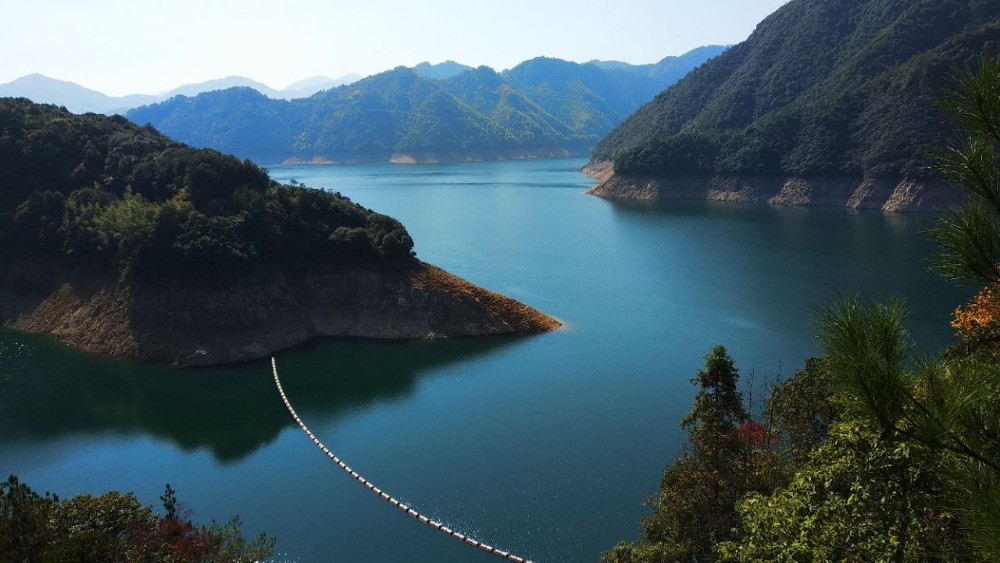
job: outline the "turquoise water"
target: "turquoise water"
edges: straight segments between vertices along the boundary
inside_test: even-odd
[[[583,161],[560,160],[431,166],[273,167],[274,177],[339,191],[365,206],[399,218],[411,231],[419,257],[489,289],[514,297],[564,321],[560,332],[530,337],[403,343],[340,341],[316,343],[277,355],[287,394],[313,432],[352,467],[386,491],[453,528],[536,561],[592,561],[618,541],[637,537],[643,499],[656,490],[664,466],[676,455],[684,437],[676,424],[690,408],[694,390],[689,382],[713,344],[725,344],[746,377],[752,373],[757,386],[792,372],[817,350],[810,322],[814,308],[838,296],[859,291],[876,298],[898,293],[910,303],[913,336],[929,352],[949,342],[948,314],[969,295],[923,271],[931,249],[919,232],[928,217],[894,217],[832,209],[791,209],[692,202],[656,204],[610,202],[582,194],[592,183],[577,172]],[[170,483],[198,521],[222,520],[239,513],[249,534],[263,530],[278,538],[278,561],[492,561],[497,559],[423,527],[357,485],[314,448],[282,408],[266,360],[228,368],[185,371],[91,357],[40,336],[4,331],[0,333],[0,475],[15,473],[34,488],[63,495],[133,489],[144,503],[157,505],[165,483]]]

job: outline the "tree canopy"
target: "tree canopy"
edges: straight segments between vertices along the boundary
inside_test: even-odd
[[[53,260],[67,266],[157,275],[209,275],[271,268],[286,269],[404,263],[412,259],[412,241],[400,222],[360,207],[337,193],[276,184],[259,165],[211,150],[196,149],[174,142],[150,127],[137,127],[123,118],[72,114],[54,106],[38,105],[25,100],[0,99],[0,167],[4,180],[0,194],[0,243],[6,260]]]
[[[83,494],[64,500],[50,494],[41,495],[12,475],[0,484],[0,561],[87,561],[116,562],[147,561],[195,562],[221,561],[247,562],[264,560],[272,555],[276,541],[262,533],[249,542],[244,538],[240,519],[236,517],[221,525],[214,522],[204,526],[195,525],[177,502],[175,493],[168,483],[162,498],[165,514],[157,515],[151,507],[143,506],[133,494],[110,491],[98,496]]]

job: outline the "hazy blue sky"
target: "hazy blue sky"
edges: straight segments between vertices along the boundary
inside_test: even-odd
[[[496,0],[488,2],[477,0],[285,0],[281,2],[258,0],[12,0],[3,6],[4,30],[0,37],[0,84],[36,72],[112,94],[157,93],[182,84],[233,75],[246,76],[280,89],[297,80],[317,75],[337,77],[350,72],[368,75],[397,66],[452,59],[472,66],[487,65],[502,70],[534,56],[550,56],[581,62],[596,59],[646,63],[702,45],[738,43],[747,37],[758,23],[787,0]]]

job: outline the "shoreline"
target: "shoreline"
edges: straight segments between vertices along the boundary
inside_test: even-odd
[[[62,342],[92,353],[109,357],[170,364],[184,367],[232,364],[253,360],[324,337],[406,341],[540,333],[559,330],[563,323],[523,303],[479,287],[426,263],[419,262],[400,271],[371,269],[346,272],[318,272],[241,280],[237,283],[215,281],[121,282],[111,276],[74,276],[70,279],[51,279],[44,290],[28,293],[7,287],[0,288],[0,301],[7,304],[0,313],[4,327],[52,335]]]
[[[599,182],[585,193],[606,199],[659,201],[657,200],[706,200],[739,203],[764,203],[780,207],[836,206],[852,209],[877,209],[885,213],[937,212],[961,204],[962,196],[960,190],[943,182],[902,178],[893,180],[847,177],[808,178],[781,176],[715,176],[701,175],[674,177],[614,173],[611,162],[590,162],[580,171]]]
[[[556,159],[587,158],[590,154],[590,148],[585,147],[581,148],[569,146],[546,148],[459,152],[406,152],[360,158],[331,158],[325,155],[314,155],[310,157],[291,156],[275,163],[279,166],[342,166],[387,164],[404,165],[492,162]]]

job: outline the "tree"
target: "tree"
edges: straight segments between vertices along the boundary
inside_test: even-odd
[[[716,543],[729,538],[736,524],[735,501],[746,493],[750,479],[743,479],[749,467],[746,444],[741,440],[740,427],[748,419],[737,386],[739,372],[723,346],[716,346],[706,358],[705,367],[690,381],[699,387],[693,410],[681,421],[681,426],[689,431],[688,448],[663,475],[659,494],[649,501],[654,513],[642,520],[642,540],[636,545],[621,544],[605,556],[606,561],[667,561],[712,555]]]
[[[722,544],[719,551],[724,561],[918,561],[933,556],[946,560],[955,557],[955,520],[941,509],[940,461],[930,449],[881,439],[878,431],[856,421],[836,423],[830,430],[829,438],[811,453],[808,461],[796,473],[790,484],[769,495],[751,494],[738,502],[742,536],[736,541]]]
[[[978,557],[993,560],[1000,559],[1000,365],[975,355],[917,362],[912,359],[913,346],[904,327],[905,311],[900,301],[894,301],[887,305],[863,303],[856,297],[823,309],[819,318],[820,340],[828,361],[833,382],[849,414],[874,429],[884,442],[928,449],[941,460],[936,477],[945,491],[938,499],[955,513]]]
[[[838,418],[838,408],[832,392],[832,386],[826,361],[821,358],[808,358],[802,368],[791,377],[774,388],[767,402],[764,419],[770,427],[768,437],[772,447],[793,466],[801,465],[807,460],[810,452],[825,440],[830,427]]]
[[[772,393],[767,414],[790,449],[795,476],[787,486],[757,493],[747,486],[750,465],[720,465],[729,449],[725,431],[738,418],[734,409],[716,411],[720,404],[733,404],[731,393],[700,393],[695,409],[684,421],[691,430],[692,450],[666,471],[654,515],[643,523],[644,537],[640,544],[621,544],[605,557],[616,562],[674,560],[704,554],[705,546],[726,538],[696,509],[709,506],[720,518],[731,513],[731,504],[715,503],[713,471],[728,470],[722,485],[737,493],[729,502],[736,503],[739,526],[718,548],[723,559],[746,561],[852,560],[981,560],[1000,561],[1000,343],[1000,112],[1000,60],[985,60],[977,73],[959,76],[959,89],[943,103],[967,132],[962,144],[938,154],[941,175],[964,190],[969,198],[961,209],[948,213],[931,233],[944,249],[936,268],[949,278],[985,282],[989,286],[968,306],[957,310],[953,324],[963,341],[937,358],[918,358],[906,327],[906,309],[901,300],[870,304],[855,296],[822,308],[817,317],[818,336],[825,356]],[[722,391],[708,373],[725,374],[729,366],[715,353],[696,382]]]
[[[243,538],[241,521],[236,516],[224,525],[197,526],[182,514],[173,489],[168,485],[162,499],[167,514],[163,517],[157,516],[151,507],[143,506],[133,494],[111,491],[99,496],[80,494],[64,501],[48,494],[42,497],[12,476],[4,483],[0,483],[0,561],[89,561],[112,562],[141,561],[228,561],[245,562],[266,560],[273,552],[275,541],[262,533],[250,542]]]
[[[712,351],[706,358],[705,369],[699,371],[691,382],[699,387],[694,408],[681,422],[682,428],[689,429],[690,439],[697,453],[707,456],[713,455],[721,448],[725,452],[726,446],[733,447],[736,428],[748,418],[742,404],[742,396],[737,390],[739,373],[732,359],[722,345],[714,347]]]
[[[936,154],[940,176],[956,185],[968,196],[962,208],[947,212],[930,234],[943,247],[935,268],[949,279],[987,283],[987,287],[969,306],[957,309],[953,324],[963,341],[938,359],[917,360],[905,324],[906,311],[902,302],[868,303],[855,296],[821,310],[817,322],[826,365],[844,417],[827,442],[812,451],[806,467],[799,471],[790,487],[769,497],[749,497],[740,504],[744,539],[723,547],[724,556],[739,560],[772,559],[782,560],[875,558],[902,561],[928,558],[1000,560],[1000,367],[996,361],[998,308],[996,292],[1000,271],[1000,60],[983,60],[978,71],[957,76],[958,89],[939,104],[955,118],[965,134],[960,142]]]
[[[5,554],[4,559],[9,556],[11,561],[28,561],[34,559],[33,554],[38,553],[45,548],[47,541],[46,529],[53,506],[59,499],[48,495],[43,497],[34,492],[26,485],[20,483],[16,476],[11,475],[6,482],[0,483],[0,554]]]
[[[930,233],[943,249],[936,263],[937,270],[950,279],[983,282],[990,286],[1000,281],[1000,59],[986,58],[981,61],[978,72],[959,74],[956,78],[957,87],[940,102],[939,106],[952,116],[963,132],[961,138],[945,150],[933,153],[937,160],[937,169],[942,178],[960,188],[967,198],[961,209],[949,211]]]

